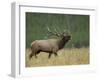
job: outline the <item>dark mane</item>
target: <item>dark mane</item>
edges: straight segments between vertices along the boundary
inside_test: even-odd
[[[71,39],[69,38],[63,37],[59,42],[59,49],[60,49],[64,48],[65,44]]]

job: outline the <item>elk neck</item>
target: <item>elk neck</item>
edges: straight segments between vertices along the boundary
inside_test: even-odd
[[[58,43],[59,47],[59,49],[62,49],[65,45],[67,41],[68,43],[68,40],[64,37],[60,39],[59,39]]]

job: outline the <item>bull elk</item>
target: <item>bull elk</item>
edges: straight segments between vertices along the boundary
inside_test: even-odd
[[[39,52],[44,52],[49,53],[48,59],[49,58],[50,58],[53,53],[56,57],[57,56],[57,52],[64,47],[67,42],[71,39],[71,35],[65,32],[65,31],[62,33],[58,33],[55,28],[55,32],[52,32],[47,26],[47,29],[51,36],[52,35],[59,37],[54,39],[40,40],[36,40],[31,43],[31,55],[30,53],[29,57],[31,60],[32,56],[36,56],[34,57],[37,58],[37,54],[41,53]]]

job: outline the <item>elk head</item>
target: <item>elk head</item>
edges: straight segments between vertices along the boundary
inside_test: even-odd
[[[59,38],[58,41],[58,48],[61,49],[65,46],[65,45],[71,38],[71,36],[69,32],[65,30],[63,31],[64,32],[58,33],[56,29],[55,30],[54,28],[55,32],[52,32],[48,27],[47,29],[51,36],[52,35],[57,36]]]

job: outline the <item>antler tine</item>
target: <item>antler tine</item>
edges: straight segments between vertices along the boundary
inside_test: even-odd
[[[51,28],[47,27],[48,32],[52,34],[55,34],[49,29]]]
[[[48,26],[47,29],[50,33],[51,32]]]
[[[56,28],[54,28],[54,30],[59,37],[61,35],[58,33]]]
[[[60,31],[59,26],[58,28],[56,24],[54,27],[54,31],[59,35],[57,36],[61,36],[61,31],[60,33],[61,29]]]
[[[58,34],[51,31],[49,27],[47,27],[48,32],[52,35],[60,36]]]
[[[62,35],[66,33],[67,32],[65,28],[61,34]]]

